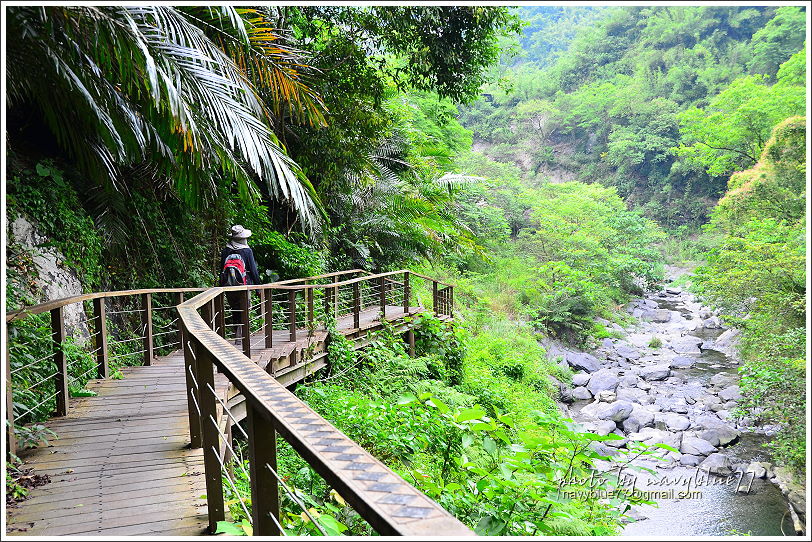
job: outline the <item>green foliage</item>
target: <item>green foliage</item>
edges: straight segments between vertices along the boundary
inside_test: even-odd
[[[37,163],[33,169],[24,169],[12,177],[7,184],[7,205],[10,223],[20,214],[33,221],[40,233],[48,235],[48,240],[40,246],[45,249],[51,246],[59,251],[65,258],[63,264],[75,270],[84,284],[89,288],[96,287],[100,284],[103,272],[102,261],[102,240],[97,231],[91,218],[84,212],[76,193],[71,187],[62,169],[58,168],[51,160],[44,160]]]
[[[201,209],[218,187],[235,184],[244,200],[256,199],[262,189],[276,200],[289,202],[306,227],[313,227],[318,218],[318,200],[309,182],[287,155],[271,126],[275,125],[273,98],[277,98],[297,116],[320,117],[319,99],[300,82],[304,61],[295,50],[281,42],[269,18],[273,13],[224,6],[216,10],[188,7],[155,6],[143,9],[131,6],[92,8],[77,6],[64,9],[18,6],[8,11],[10,78],[9,103],[13,123],[24,126],[32,121],[46,125],[43,132],[50,135],[93,185],[106,195],[125,194],[131,178],[143,175],[161,178],[162,193],[175,195]],[[267,80],[273,81],[267,101],[261,98]]]
[[[649,341],[648,346],[651,348],[657,349],[661,348],[663,344],[662,340],[658,337],[651,337],[653,338]]]
[[[623,197],[668,228],[704,223],[714,201],[724,190],[724,177],[734,169],[752,165],[773,124],[790,114],[803,113],[796,105],[803,102],[802,60],[794,57],[786,70],[778,67],[802,47],[805,12],[797,7],[775,7],[637,6],[599,9],[581,8],[528,7],[518,11],[528,22],[516,59],[505,59],[497,70],[503,79],[484,88],[485,98],[462,109],[460,119],[491,159],[519,164],[526,182],[577,180],[616,186]],[[725,102],[736,90],[725,90],[731,84],[743,91],[735,103]],[[777,71],[781,75],[775,89],[771,88]],[[765,78],[746,78],[755,71]],[[712,98],[724,90],[725,96]]]
[[[775,446],[776,456],[798,472],[803,472],[805,458],[804,417],[805,409],[804,376],[806,331],[806,232],[805,221],[806,123],[804,117],[793,117],[777,125],[757,164],[751,169],[731,176],[729,190],[714,212],[710,229],[723,237],[708,254],[706,265],[697,269],[696,280],[699,293],[722,309],[742,331],[741,352],[745,362],[741,384],[745,398],[742,409],[763,409],[762,418],[781,427]]]
[[[805,112],[806,95],[804,86],[786,82],[795,80],[794,71],[779,72],[778,84],[770,85],[765,75],[753,75],[739,78],[712,100],[706,110],[694,108],[681,113],[679,117],[683,133],[683,143],[678,152],[706,168],[710,175],[724,175],[745,167],[754,165],[768,139],[773,126],[785,118]]]

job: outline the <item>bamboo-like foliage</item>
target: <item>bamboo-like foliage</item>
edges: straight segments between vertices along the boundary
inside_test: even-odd
[[[273,113],[287,108],[310,123],[323,124],[320,98],[299,80],[299,69],[304,67],[295,50],[273,45],[277,39],[266,20],[253,11],[222,7],[208,9],[205,17],[197,16],[192,10],[162,6],[15,7],[8,9],[7,107],[37,107],[57,141],[91,180],[105,191],[124,191],[121,171],[149,163],[156,176],[167,178],[176,194],[191,205],[202,205],[222,181],[236,182],[242,196],[255,197],[263,186],[274,199],[290,202],[307,228],[317,226],[321,205],[311,184],[288,156],[273,131]]]

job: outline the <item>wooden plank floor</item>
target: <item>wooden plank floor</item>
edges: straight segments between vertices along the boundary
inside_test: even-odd
[[[8,508],[6,534],[47,536],[64,535],[94,535],[115,536],[138,535],[204,535],[208,522],[205,495],[205,478],[201,449],[190,449],[183,357],[182,351],[158,358],[148,367],[123,368],[124,380],[91,380],[86,387],[99,393],[94,397],[72,398],[68,417],[50,419],[45,425],[59,436],[51,445],[19,453],[27,468],[33,468],[35,474],[48,474],[52,482],[31,490],[28,498],[16,506]],[[259,332],[251,336],[252,358],[261,364],[307,346],[312,341],[323,342],[327,332],[318,329],[309,339],[306,330],[300,329],[296,343],[289,342],[289,331],[274,330],[274,348],[264,349],[264,336]],[[379,307],[369,307],[361,313],[359,330],[374,326],[378,319]],[[346,334],[357,332],[351,315],[337,319],[337,328]],[[387,306],[387,320],[396,320],[405,316],[402,306]],[[218,394],[224,399],[228,393],[228,383],[221,376],[218,380]],[[413,308],[410,313],[420,312],[422,308]]]
[[[205,495],[205,480],[201,449],[188,449],[189,434],[183,358],[182,353],[176,352],[168,356],[157,358],[150,367],[133,367],[122,370],[126,378],[119,380],[93,380],[86,386],[99,394],[94,397],[72,398],[68,417],[50,419],[45,425],[59,436],[50,445],[21,453],[26,468],[33,468],[35,473],[49,475],[51,483],[32,489],[28,499],[7,510],[7,535],[202,535],[208,524]],[[222,378],[218,382],[218,393],[225,398],[227,383]]]

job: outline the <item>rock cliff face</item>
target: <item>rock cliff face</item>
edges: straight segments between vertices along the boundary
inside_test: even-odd
[[[10,228],[10,236],[9,243],[17,243],[31,256],[37,275],[34,279],[34,292],[40,303],[82,294],[82,286],[74,269],[66,268],[64,256],[54,247],[46,246],[48,239],[39,233],[35,225],[24,217],[20,216],[13,221]],[[64,307],[64,311],[66,326],[66,332],[81,342],[90,336],[87,323],[87,317],[81,304],[71,304]],[[9,263],[10,267],[14,265],[13,261]]]

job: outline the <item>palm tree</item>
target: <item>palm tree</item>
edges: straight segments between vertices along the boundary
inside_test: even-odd
[[[255,198],[263,191],[276,200],[288,202],[297,212],[306,228],[315,229],[324,211],[312,185],[286,153],[273,129],[285,112],[300,122],[324,124],[321,99],[303,82],[302,71],[307,69],[298,51],[281,45],[278,34],[272,29],[266,12],[229,7],[179,8],[164,6],[70,6],[38,7],[20,6],[7,9],[7,109],[30,108],[38,110],[59,145],[76,163],[78,168],[104,192],[119,193],[127,188],[123,173],[133,169],[166,179],[177,197],[194,206],[203,204],[223,180],[235,182],[242,197]]]

